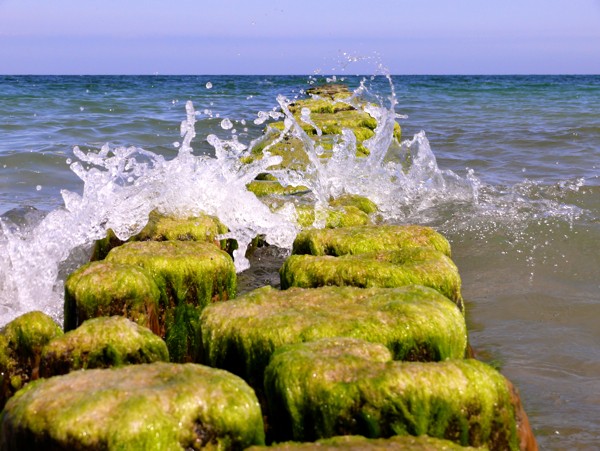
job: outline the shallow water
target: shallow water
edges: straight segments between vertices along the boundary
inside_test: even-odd
[[[409,116],[399,120],[406,140],[425,129],[427,139],[406,148],[417,168],[398,186],[371,194],[384,203],[393,221],[426,223],[440,229],[452,242],[454,258],[462,275],[472,344],[482,359],[494,362],[519,388],[541,449],[592,449],[600,438],[600,326],[600,115],[600,77],[393,77],[398,112]],[[267,230],[270,221],[286,221],[252,209],[253,199],[242,194],[235,159],[209,160],[178,158],[185,144],[179,126],[186,117],[186,101],[193,100],[196,138],[192,140],[193,155],[214,155],[217,150],[205,138],[213,133],[225,143],[233,138],[247,145],[262,134],[265,124],[254,124],[258,111],[268,112],[278,107],[277,95],[292,99],[313,80],[305,77],[189,77],[0,77],[0,212],[3,230],[0,240],[0,287],[4,294],[0,306],[4,322],[20,310],[43,305],[60,316],[61,279],[85,257],[90,237],[103,231],[110,217],[122,215],[121,224],[141,218],[156,203],[171,201],[193,209],[218,208],[218,201],[237,204],[250,223],[238,230]],[[88,193],[70,166],[79,160],[72,149],[78,145],[84,160],[88,150],[98,150],[107,142],[112,150],[121,146],[137,146],[130,155],[147,166],[108,168],[127,175],[119,180],[92,181],[94,164],[83,161],[79,172],[87,179]],[[246,289],[278,281],[275,271],[286,253],[273,246],[256,250],[250,270],[240,273],[240,284]],[[390,87],[384,76],[367,81],[369,92],[386,101]],[[207,187],[232,186],[231,197],[201,199]],[[169,191],[177,192],[186,185],[194,196],[169,197]],[[16,289],[16,274],[29,277],[23,290]],[[376,171],[383,180],[391,175],[389,165]],[[363,78],[349,77],[345,81],[355,89]],[[36,299],[16,301],[11,290]],[[65,194],[69,210],[63,209],[62,189],[78,195]],[[341,168],[320,168],[329,177]],[[41,280],[58,281],[54,284],[34,286]],[[37,256],[36,251],[47,244],[49,249]],[[53,258],[60,262],[56,267],[46,264]],[[339,189],[325,182],[325,191]],[[221,127],[226,117],[233,127]],[[373,175],[365,186],[378,178]]]

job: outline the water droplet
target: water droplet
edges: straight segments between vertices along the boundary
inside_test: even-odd
[[[79,111],[84,111],[85,108],[82,106],[81,105],[79,109],[81,110]]]
[[[41,185],[37,185],[36,187],[36,191],[41,191],[42,187]]]
[[[253,121],[255,123],[253,124],[259,125],[263,124],[268,118],[269,117],[268,113],[261,111],[260,110],[257,114],[258,118]]]
[[[180,147],[180,143],[176,141],[177,142],[173,142],[173,147],[178,148]]]
[[[71,158],[67,158],[66,160],[66,164],[70,165],[72,163],[72,159]]]
[[[211,89],[213,86],[211,82],[210,81],[206,83],[206,89]]]

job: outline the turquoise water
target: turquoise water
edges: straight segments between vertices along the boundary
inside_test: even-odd
[[[397,113],[409,116],[397,119],[407,140],[424,129],[431,152],[412,156],[421,171],[400,190],[391,190],[385,202],[393,212],[390,221],[427,223],[441,230],[452,242],[454,258],[462,274],[472,344],[482,359],[494,362],[518,386],[542,449],[592,449],[600,438],[600,157],[600,76],[393,76]],[[86,236],[61,249],[63,238],[83,233],[77,226],[80,217],[61,220],[64,202],[61,189],[95,200],[85,208],[96,211],[105,209],[103,189],[88,178],[86,186],[70,166],[79,159],[73,149],[98,151],[102,147],[136,146],[150,153],[139,156],[153,168],[177,157],[183,143],[179,125],[186,117],[186,101],[194,102],[196,136],[191,144],[194,155],[214,156],[216,148],[205,139],[210,135],[248,145],[262,134],[267,122],[255,124],[259,110],[266,113],[278,108],[277,95],[293,99],[317,79],[303,76],[75,77],[0,76],[0,275],[0,312],[4,321],[37,302],[45,308],[54,302],[66,272],[84,258]],[[52,268],[39,268],[26,257],[54,236],[59,272],[50,274],[58,282],[48,290],[51,301],[37,299],[28,304],[12,293],[17,285],[46,277]],[[364,80],[370,96],[385,103],[392,92],[385,77]],[[158,196],[169,190],[169,181],[160,185],[144,185],[154,172],[135,173],[133,185],[152,186]],[[128,191],[119,201],[124,210],[144,208]],[[211,166],[201,177],[194,174],[196,187],[221,169]],[[346,77],[343,82],[356,89],[363,77]],[[252,200],[234,191],[229,194],[252,207]],[[96,219],[88,230],[103,229],[104,219]],[[30,280],[17,282],[17,274],[28,274]],[[232,128],[221,126],[224,118],[231,120]],[[81,166],[88,170],[93,164],[86,162]]]

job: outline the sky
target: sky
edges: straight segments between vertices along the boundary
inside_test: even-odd
[[[207,2],[202,0],[0,0],[0,74],[298,74],[360,72],[375,61],[384,65],[392,74],[600,74],[600,0],[318,0],[224,0]],[[347,65],[347,60],[357,60],[365,62]]]

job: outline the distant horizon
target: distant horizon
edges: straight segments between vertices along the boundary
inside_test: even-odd
[[[167,77],[263,77],[330,77],[334,76],[343,78],[346,77],[357,77],[384,76],[384,74],[349,74],[341,75],[334,73],[323,73],[318,75],[307,73],[295,73],[291,74],[277,73],[236,74],[234,73],[176,73],[168,74],[156,73],[152,74],[138,73],[87,73],[83,74],[67,73],[0,73],[0,77],[49,77],[53,76],[60,77]],[[570,76],[575,77],[600,76],[600,73],[423,73],[405,74],[391,73],[390,76],[395,77],[446,77],[527,77],[535,77]]]
[[[208,5],[196,0],[180,0],[175,4],[152,0],[105,0],[101,3],[64,0],[42,3],[37,0],[0,0],[0,73],[8,75],[151,75],[219,74],[240,75],[264,74],[281,75],[312,74],[375,73],[380,66],[399,75],[600,75],[600,0],[541,0],[490,2],[478,0],[382,0],[367,5],[361,0],[313,0],[272,2],[267,0],[218,2]]]

